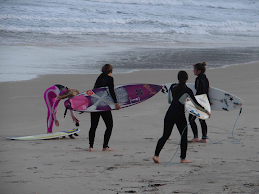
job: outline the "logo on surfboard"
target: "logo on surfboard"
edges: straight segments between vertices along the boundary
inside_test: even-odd
[[[89,96],[92,96],[93,94],[92,90],[89,90],[85,93]]]

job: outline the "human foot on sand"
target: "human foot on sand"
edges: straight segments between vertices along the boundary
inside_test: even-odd
[[[159,161],[159,157],[158,156],[154,156],[153,159],[154,162],[157,163],[162,163]]]
[[[187,142],[199,142],[199,138],[194,138],[191,140]]]
[[[207,140],[206,139],[202,139],[198,142],[203,143],[207,143]]]
[[[105,149],[104,147],[102,151],[113,151],[115,150],[108,148],[110,147],[106,147]]]
[[[181,163],[192,163],[192,161],[189,161],[185,159],[181,159]]]

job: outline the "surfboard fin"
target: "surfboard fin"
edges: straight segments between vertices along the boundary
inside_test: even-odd
[[[72,139],[75,139],[75,137],[73,137],[72,133],[71,135],[67,135]]]

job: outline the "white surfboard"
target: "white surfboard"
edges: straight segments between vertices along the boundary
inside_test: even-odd
[[[236,96],[228,92],[218,89],[219,88],[210,87],[209,90],[209,94],[211,110],[225,111],[229,111],[238,109],[242,108],[243,102],[243,100]],[[164,83],[162,90],[161,90],[163,93],[168,95],[168,91],[173,83],[166,83],[165,85]],[[188,83],[186,84],[193,92],[195,96],[196,93],[195,84],[193,83]]]
[[[209,118],[208,114],[197,109],[189,99],[188,98],[185,104],[185,108],[187,112],[188,111],[191,114],[199,118],[200,119],[205,120]],[[209,102],[206,94],[201,94],[203,95],[199,95],[195,96],[195,97],[199,104],[203,106],[205,109],[211,113],[211,109],[210,104]]]
[[[77,133],[81,130],[77,128],[74,128],[74,129],[66,131],[57,132],[53,133],[43,134],[31,136],[15,137],[6,137],[7,139],[16,140],[39,140],[50,139],[59,138],[59,137],[61,138],[67,136],[74,135],[72,134],[77,135]]]

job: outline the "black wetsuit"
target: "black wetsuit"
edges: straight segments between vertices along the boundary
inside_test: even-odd
[[[158,156],[168,138],[170,137],[174,125],[175,123],[177,127],[179,132],[182,136],[181,143],[181,158],[185,160],[187,148],[187,122],[185,116],[185,109],[184,104],[186,100],[187,97],[191,100],[196,108],[205,112],[206,110],[197,102],[191,89],[186,86],[183,89],[178,97],[175,97],[174,92],[174,88],[178,87],[176,85],[172,85],[169,91],[170,93],[172,90],[173,99],[164,119],[164,130],[163,135],[158,141],[155,152],[155,155]]]
[[[91,148],[93,148],[94,141],[95,137],[95,133],[99,122],[100,116],[102,117],[106,126],[106,130],[104,136],[103,148],[107,148],[111,136],[113,125],[113,119],[111,111],[105,111],[103,112],[92,112],[91,115],[91,127],[89,131],[89,143]],[[95,88],[105,87],[108,86],[109,90],[109,91],[114,102],[115,103],[117,103],[117,100],[114,89],[114,82],[113,77],[110,76],[106,74],[102,73],[97,79],[95,84],[94,87]]]
[[[196,79],[195,82],[196,95],[207,94],[208,100],[209,98],[209,94],[208,96],[209,90],[209,82],[205,74],[199,74]],[[194,136],[194,138],[198,138],[198,133],[197,126],[195,121],[196,117],[190,114],[189,115],[189,120]],[[198,119],[201,125],[202,133],[202,139],[207,139],[207,125],[205,121],[205,120]]]

